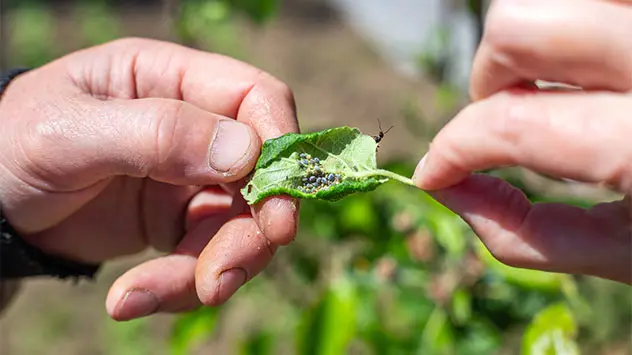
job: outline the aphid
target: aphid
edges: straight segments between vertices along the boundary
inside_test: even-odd
[[[311,182],[311,183],[315,182],[317,178],[315,178],[317,177],[313,175],[309,177],[309,182]]]
[[[327,180],[330,181],[334,181],[336,177],[333,173],[331,173],[327,176]]]
[[[320,165],[319,167],[318,165],[314,167],[314,170],[319,173],[321,172],[321,170]]]
[[[379,131],[378,135],[373,137],[376,143],[380,143],[381,141],[384,137],[394,126],[392,126],[384,132],[383,129],[382,130],[380,119],[379,121],[379,117],[377,120],[378,120]]]
[[[309,164],[307,160],[306,159],[302,159],[301,161],[300,159],[300,164],[302,164],[304,166],[308,166]]]
[[[252,185],[248,185],[247,192],[250,193],[252,192],[252,188],[253,186]]]
[[[303,177],[302,180],[302,182],[307,182],[308,180],[308,178],[307,177]]]
[[[300,153],[299,156],[301,159],[305,158],[306,157],[306,153]]]
[[[312,162],[316,164],[319,164],[320,162],[319,158],[316,157],[312,159]]]

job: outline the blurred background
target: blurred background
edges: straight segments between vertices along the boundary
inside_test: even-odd
[[[280,249],[273,263],[222,308],[204,308],[185,315],[160,315],[120,324],[109,319],[104,308],[105,295],[111,283],[128,268],[152,256],[152,252],[107,264],[95,283],[72,284],[49,280],[31,280],[0,320],[0,354],[156,354],[312,354],[316,355],[355,354],[631,354],[632,301],[629,287],[594,278],[569,276],[506,267],[494,260],[463,222],[423,193],[398,184],[388,184],[370,193],[360,194],[335,203],[303,202],[299,238],[290,246]],[[467,101],[467,83],[471,61],[481,34],[486,5],[480,1],[402,0],[251,0],[0,0],[0,67],[38,66],[66,53],[124,36],[140,36],[173,41],[205,50],[227,54],[264,69],[291,86],[296,97],[303,132],[341,125],[354,126],[369,134],[378,133],[378,117],[384,126],[395,125],[382,143],[378,157],[380,166],[410,176],[430,139]],[[519,168],[488,172],[503,177],[522,188],[533,201],[561,201],[582,206],[618,197],[588,185],[559,183]]]

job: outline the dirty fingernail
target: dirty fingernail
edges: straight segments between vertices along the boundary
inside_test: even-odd
[[[244,269],[240,268],[234,268],[223,272],[220,276],[219,280],[218,289],[218,293],[217,297],[220,303],[222,303],[229,299],[246,281],[246,273]]]
[[[124,297],[119,301],[114,313],[114,318],[118,320],[129,320],[146,316],[155,313],[159,307],[159,302],[157,297],[150,291],[142,289],[132,289],[126,293]]]
[[[219,120],[216,134],[211,145],[210,154],[210,159],[209,164],[215,170],[221,172],[228,172],[244,158],[248,153],[250,149],[252,140],[251,129],[245,124],[229,119]]]
[[[260,229],[272,243],[279,245],[286,245],[293,241],[296,235],[298,227],[298,213],[299,203],[296,199],[284,197],[275,197],[266,201],[261,208]]]

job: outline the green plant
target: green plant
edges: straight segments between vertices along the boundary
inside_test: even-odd
[[[315,296],[280,299],[275,302],[286,303],[295,309],[300,326],[295,328],[296,340],[292,354],[342,354],[354,349],[362,349],[361,353],[384,354],[490,354],[501,347],[506,333],[524,332],[523,348],[525,354],[537,353],[530,344],[542,344],[543,339],[557,339],[558,328],[542,321],[552,305],[559,305],[568,316],[565,324],[579,329],[588,325],[577,323],[577,314],[585,303],[576,291],[576,282],[572,276],[508,267],[495,260],[461,220],[427,195],[402,184],[388,184],[369,193],[352,195],[337,202],[305,200],[301,212],[301,234],[298,241],[284,255],[287,270],[278,275],[277,287]],[[402,175],[410,174],[414,166],[404,163],[390,163],[384,168]],[[574,332],[566,332],[562,340],[570,347],[578,347]],[[264,327],[266,339],[274,337],[275,332]],[[260,294],[242,294],[242,297],[266,297]]]
[[[275,16],[278,5],[277,0],[180,0],[174,23],[176,32],[181,40],[185,43],[238,58],[244,57],[243,48],[238,46],[237,31],[234,22],[235,18],[245,17],[254,23],[263,26]]]
[[[119,22],[114,12],[112,7],[107,0],[95,0],[91,1],[85,1],[79,2],[75,8],[74,15],[80,27],[83,46],[90,46],[107,42],[120,36],[119,30],[120,26]]]
[[[271,195],[285,194],[301,198],[314,198],[332,201],[338,200],[356,192],[364,192],[373,190],[389,180],[399,181],[409,185],[414,185],[411,179],[377,167],[376,162],[377,140],[370,136],[361,133],[358,129],[346,127],[338,127],[307,134],[289,133],[277,138],[268,140],[263,144],[262,150],[253,175],[241,192],[248,203],[252,205]]]
[[[48,62],[57,56],[59,52],[54,43],[53,39],[53,35],[55,27],[55,20],[47,6],[38,2],[26,2],[26,3],[12,9],[9,23],[10,25],[10,36],[9,41],[10,47],[8,61],[10,66],[18,66],[35,67],[40,66]]]

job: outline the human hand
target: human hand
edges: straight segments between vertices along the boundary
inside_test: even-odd
[[[283,197],[273,197],[250,209],[239,193],[240,182],[254,168],[263,140],[298,131],[292,94],[286,85],[262,71],[232,59],[153,40],[125,39],[74,53],[16,78],[6,90],[0,102],[0,125],[3,139],[0,143],[0,198],[5,216],[27,241],[48,253],[84,262],[99,262],[141,251],[150,246],[170,254],[139,265],[121,276],[110,289],[106,303],[109,314],[117,320],[126,320],[157,312],[184,311],[205,305],[220,305],[268,263],[279,245],[287,244],[294,238],[297,226],[298,201]]]
[[[632,2],[601,0],[505,0],[492,2],[483,39],[474,62],[470,90],[474,102],[462,111],[435,137],[426,156],[416,169],[414,180],[420,188],[429,190],[436,199],[461,216],[473,229],[496,258],[509,265],[558,272],[593,275],[632,284],[632,210],[629,197],[632,190],[632,119]],[[520,166],[557,177],[604,184],[627,195],[622,201],[599,204],[588,210],[561,204],[531,204],[522,192],[500,179],[483,175],[471,175],[475,171],[504,166]],[[540,90],[532,84],[536,79],[579,86],[584,90]]]

